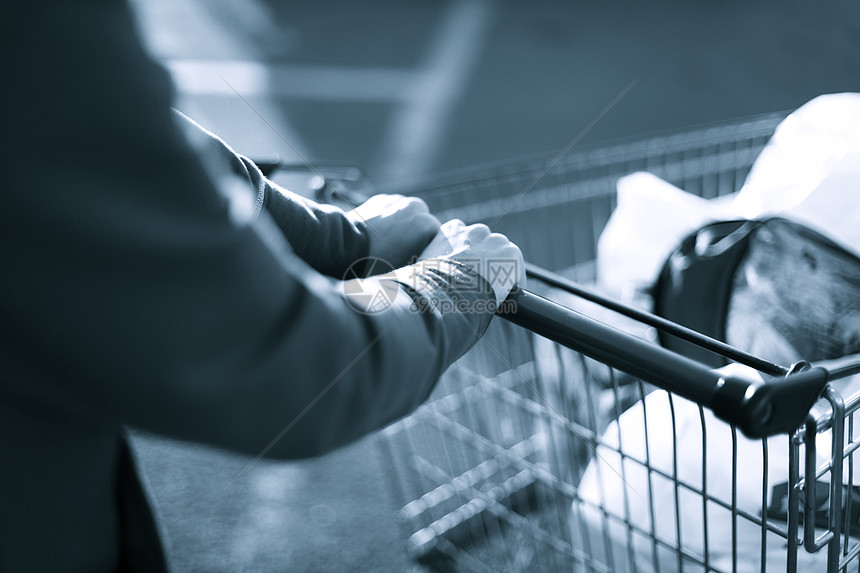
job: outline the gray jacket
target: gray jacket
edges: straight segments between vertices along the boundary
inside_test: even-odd
[[[128,6],[124,2],[58,0],[54,2],[4,2],[0,56],[3,84],[0,112],[3,189],[0,193],[0,571],[154,571],[163,566],[158,542],[122,431],[126,426],[246,453],[286,459],[317,455],[351,441],[410,412],[428,395],[441,373],[482,335],[491,315],[411,311],[409,302],[422,298],[493,298],[489,289],[460,288],[475,281],[464,269],[451,264],[397,285],[407,294],[382,313],[361,314],[345,301],[335,277],[367,251],[366,230],[349,222],[341,213],[280,192],[250,163],[210,136],[200,135],[200,144],[221,160],[205,166],[170,110],[173,93],[167,74],[142,50]]]

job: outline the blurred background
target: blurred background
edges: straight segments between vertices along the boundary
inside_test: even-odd
[[[249,157],[319,165],[331,163],[358,166],[373,183],[392,189],[456,170],[515,161],[528,156],[552,156],[566,149],[795,108],[819,94],[860,90],[860,4],[849,0],[822,2],[598,2],[453,0],[445,2],[392,1],[295,3],[258,0],[133,0],[146,42],[173,75],[177,88],[176,106]],[[176,571],[425,571],[426,566],[410,562],[392,516],[393,504],[374,436],[322,459],[298,463],[257,462],[200,448],[142,437],[135,443],[161,513]]]

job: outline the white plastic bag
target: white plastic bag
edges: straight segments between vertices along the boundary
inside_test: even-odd
[[[617,205],[599,239],[597,249],[597,275],[598,285],[602,292],[626,302],[635,302],[637,296],[652,286],[666,258],[674,247],[689,233],[709,222],[731,216],[731,211],[725,208],[725,200],[707,200],[682,190],[650,173],[638,172],[619,179],[617,186]]]
[[[648,289],[653,284],[666,257],[684,236],[711,221],[779,215],[807,225],[860,256],[860,94],[845,93],[820,96],[801,107],[784,120],[756,161],[743,187],[737,194],[713,200],[706,200],[686,192],[649,173],[635,173],[620,179],[617,186],[617,206],[599,239],[597,253],[597,282],[605,293],[625,301],[634,301],[636,294]]]
[[[732,447],[737,444],[737,508],[756,516],[762,510],[762,441],[732,434],[730,427],[693,403],[676,397],[670,404],[668,394],[657,390],[622,414],[603,434],[602,443],[580,482],[579,498],[572,506],[571,526],[575,547],[602,561],[612,560],[615,571],[627,571],[632,563],[637,571],[678,571],[678,554],[653,541],[652,534],[667,545],[681,544],[695,553],[703,554],[706,536],[711,566],[732,571],[732,547],[737,546],[737,571],[761,570],[761,527],[741,518],[735,531],[731,512],[725,508],[732,503]],[[755,163],[742,189],[732,197],[708,201],[687,193],[650,174],[637,173],[618,181],[618,206],[599,239],[597,261],[598,283],[606,293],[626,301],[653,285],[666,257],[685,235],[711,221],[779,216],[807,225],[860,257],[860,94],[837,94],[817,97],[785,119]],[[767,439],[769,465],[765,495],[788,479],[788,436]],[[769,532],[766,553],[768,569],[785,569],[786,540]],[[802,550],[798,553],[798,571],[819,571],[825,569],[826,551],[810,554]],[[845,396],[858,391],[860,376],[842,382],[837,390]],[[826,455],[830,450],[830,433],[818,436],[817,451]],[[669,477],[676,473],[691,489],[676,486]],[[704,505],[701,490],[705,488],[714,501]],[[703,570],[686,561],[684,571]],[[647,455],[653,473],[642,467]]]
[[[738,217],[753,218],[777,214],[809,226],[860,256],[860,94],[844,93],[820,96],[801,107],[781,123],[768,144],[757,159],[743,187],[736,196],[731,208]]]
[[[737,447],[736,500],[738,510],[757,518],[761,513],[763,492],[770,507],[773,493],[789,481],[788,436],[782,435],[763,440],[750,440],[693,402],[657,390],[629,409],[607,427],[596,450],[598,455],[589,464],[579,486],[579,498],[572,504],[571,527],[573,544],[603,563],[612,562],[614,572],[667,573],[679,571],[677,545],[703,559],[706,537],[710,566],[722,571],[761,572],[762,527],[745,517],[734,518],[731,510],[733,478],[732,450]],[[768,571],[785,571],[787,556],[786,539],[773,532],[767,534],[766,558]],[[811,554],[799,548],[797,571],[825,571],[827,550]],[[816,437],[817,468],[829,461],[832,434],[825,432]],[[839,381],[839,389],[846,397],[860,390],[860,375]],[[730,364],[725,372],[748,377],[757,375],[752,369]],[[683,571],[700,573],[705,569],[685,559]],[[767,473],[766,492],[762,491],[765,441],[767,445]],[[820,415],[827,411],[826,403],[819,403],[813,413]],[[849,462],[845,462],[843,483],[848,483]],[[860,485],[860,476],[855,471],[853,484]],[[685,485],[676,488],[672,475]],[[710,500],[705,511],[704,491]],[[738,565],[733,566],[735,546]]]

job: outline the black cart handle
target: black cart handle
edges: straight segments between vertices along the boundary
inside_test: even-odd
[[[823,368],[796,368],[784,377],[766,382],[727,375],[688,358],[609,326],[527,290],[516,288],[508,297],[509,305],[502,305],[499,314],[502,318],[562,345],[708,408],[719,418],[737,427],[750,438],[761,438],[777,434],[793,432],[802,425],[810,409],[822,394],[830,377],[830,372]]]
[[[773,377],[776,383],[725,375],[686,357],[623,332],[524,289],[515,288],[507,299],[514,304],[500,306],[499,316],[526,329],[643,380],[711,409],[717,417],[739,428],[747,437],[758,438],[793,432],[803,424],[812,406],[822,395],[829,379],[860,373],[860,362],[833,372],[820,368],[810,368],[805,362],[788,368],[767,361],[655,315],[626,306],[587,289],[561,276],[528,263],[526,269],[529,276],[674,335]],[[323,176],[316,190],[319,199],[326,201],[339,197],[356,206],[369,196],[361,191],[333,190]],[[286,164],[277,159],[267,162],[262,160],[257,164],[267,176],[279,169],[320,172],[305,164]],[[355,182],[362,178],[361,170],[341,165],[323,166],[334,170],[333,179]]]

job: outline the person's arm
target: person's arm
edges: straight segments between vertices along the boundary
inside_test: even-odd
[[[226,142],[179,111],[174,111],[175,116],[180,128],[191,142],[211,172],[222,172],[227,168],[240,179],[245,180],[254,194],[253,218],[264,212],[268,213],[297,255],[319,272],[337,278],[342,278],[345,270],[370,254],[370,243],[369,230],[363,221],[350,219],[343,211],[335,207],[317,203],[281,187],[269,180],[250,159],[235,152]]]
[[[235,173],[207,171],[178,128],[170,111],[171,93],[166,74],[142,53],[123,3],[62,3],[45,8],[40,4],[10,10],[13,49],[2,57],[3,76],[17,78],[6,90],[7,101],[0,113],[5,134],[0,147],[5,183],[0,206],[0,266],[4,274],[0,306],[4,351],[22,357],[37,355],[37,371],[0,381],[1,388],[64,407],[66,414],[99,423],[123,423],[177,438],[203,442],[248,453],[291,458],[323,453],[404,415],[426,398],[442,371],[478,339],[492,316],[487,312],[415,312],[409,308],[414,300],[491,301],[491,291],[474,288],[476,277],[457,261],[443,260],[433,272],[417,266],[400,282],[386,278],[400,293],[383,312],[360,314],[344,298],[341,283],[317,273],[295,254],[265,211],[255,218],[255,195]]]
[[[364,273],[369,259],[381,259],[393,267],[401,266],[415,258],[438,232],[440,224],[430,213],[423,200],[396,195],[378,195],[346,212],[336,207],[318,203],[284,188],[269,180],[250,159],[235,152],[227,143],[177,110],[175,114],[180,127],[213,171],[228,169],[247,182],[254,192],[254,217],[264,211],[269,214],[297,255],[319,272],[335,278],[343,278],[346,273]]]

